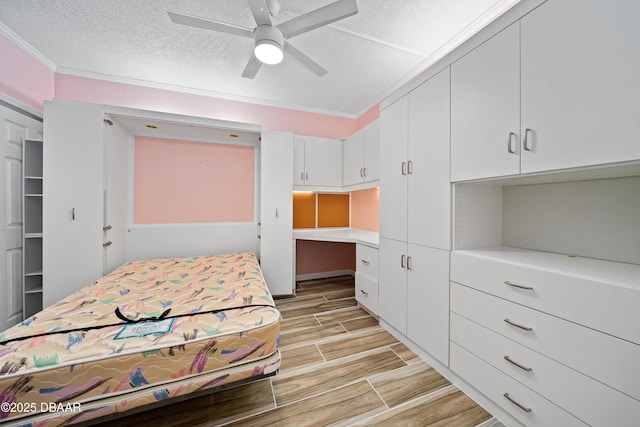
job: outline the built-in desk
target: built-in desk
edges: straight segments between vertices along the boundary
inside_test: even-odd
[[[293,236],[294,240],[309,240],[352,243],[360,244],[371,247],[378,249],[379,245],[379,233],[351,228],[325,228],[321,229],[298,229],[293,231]]]
[[[298,229],[293,232],[294,253],[299,240],[326,242],[351,243],[355,244],[355,261],[352,257],[352,263],[348,274],[355,274],[355,290],[356,300],[372,314],[377,315],[378,309],[378,259],[379,233],[350,228],[324,228],[322,229]],[[294,255],[294,275],[297,276],[296,265],[296,260]],[[349,256],[354,256],[352,251]]]

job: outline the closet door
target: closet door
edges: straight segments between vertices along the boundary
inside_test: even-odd
[[[43,190],[43,306],[47,307],[82,287],[91,283],[103,276],[103,252],[104,186],[104,155],[103,151],[104,125],[104,107],[90,104],[75,104],[59,102],[46,102],[44,112],[43,174],[44,178]]]
[[[379,314],[381,318],[403,334],[406,334],[407,326],[407,243],[381,238],[379,248]]]
[[[380,112],[380,236],[391,239],[406,241],[407,237],[407,175],[408,171],[407,160],[408,116],[408,97],[405,96]]]
[[[347,186],[357,184],[364,181],[363,170],[364,167],[365,135],[363,131],[359,131],[343,141],[343,186]]]
[[[451,65],[451,180],[456,181],[517,174],[520,170],[519,144],[520,114],[520,66],[519,23],[514,23]]]
[[[447,68],[424,83],[409,94],[408,155],[409,162],[408,173],[408,242],[443,249],[450,249],[451,203],[449,132],[450,114],[450,86],[449,69]]]
[[[293,135],[288,132],[278,132],[266,131],[262,133],[261,148],[261,201],[260,256],[261,268],[270,292],[274,295],[290,295],[294,293],[293,266],[293,238],[292,195]]]
[[[522,153],[522,173],[640,159],[640,102],[640,30],[638,24],[640,13],[640,1],[577,0],[547,1],[521,20],[522,38],[522,129],[527,129],[528,149]]]

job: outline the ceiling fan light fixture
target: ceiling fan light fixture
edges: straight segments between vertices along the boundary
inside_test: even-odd
[[[254,52],[256,56],[262,63],[270,65],[274,65],[280,63],[283,59],[283,52],[280,46],[276,43],[270,40],[262,40],[256,43]]]
[[[262,63],[272,65],[280,63],[283,59],[284,54],[283,49],[284,41],[284,37],[282,33],[278,28],[268,25],[261,25],[256,28],[254,33],[255,45],[254,54]]]

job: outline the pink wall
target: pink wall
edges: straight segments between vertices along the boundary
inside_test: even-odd
[[[225,144],[216,144],[145,137],[135,137],[134,194],[134,224],[198,223],[221,222],[254,222],[254,147]]]
[[[2,65],[0,65],[0,92],[38,111],[43,111],[43,100],[51,100],[54,96],[54,72],[12,42],[0,33],[0,58],[2,58]]]
[[[106,81],[62,74],[55,74],[55,94],[57,98],[172,113],[263,125],[264,130],[274,130],[289,131],[300,134],[334,138],[342,138],[353,134],[357,129],[357,120],[340,117],[281,108],[192,94]]]
[[[309,274],[342,270],[348,270],[355,271],[355,244],[351,243],[344,243],[315,241],[297,240],[296,251],[296,275]]]
[[[357,128],[358,130],[363,128],[369,124],[373,122],[379,118],[379,104],[377,104],[371,108],[356,120],[357,124]]]
[[[379,189],[373,188],[375,189],[370,189],[355,191],[351,192],[351,227],[369,231],[378,232],[379,230]]]

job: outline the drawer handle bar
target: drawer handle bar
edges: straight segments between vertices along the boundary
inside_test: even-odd
[[[512,403],[525,412],[530,413],[528,412],[532,412],[532,409],[524,406],[510,397],[508,393],[504,393],[503,396]]]
[[[369,265],[370,263],[370,261],[364,259],[360,259],[362,260],[360,261],[366,265]]]
[[[366,296],[368,296],[368,292],[365,292],[365,291],[361,289],[360,292]]]
[[[510,132],[508,138],[508,142],[507,147],[508,149],[508,153],[514,154],[515,152],[512,147],[512,137],[516,135],[512,132]]]
[[[509,319],[504,319],[505,322],[511,325],[524,330],[528,331],[532,331],[534,329],[531,327],[524,326],[514,322]]]
[[[532,368],[524,366],[513,360],[507,355],[505,355],[504,358],[505,360],[519,368],[523,370],[528,372],[532,371]]]
[[[504,281],[505,284],[509,286],[525,290],[531,290],[535,289],[533,287],[519,284],[509,281]]]

